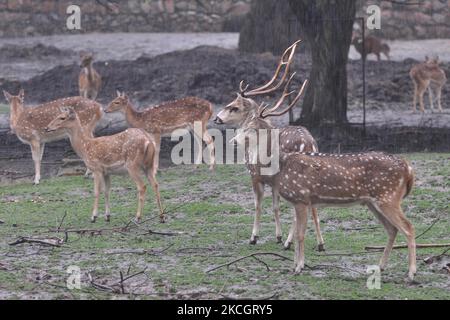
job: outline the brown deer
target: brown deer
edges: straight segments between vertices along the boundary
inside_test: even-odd
[[[34,184],[39,184],[41,175],[41,163],[44,152],[45,143],[65,138],[67,134],[62,130],[57,130],[49,133],[45,129],[47,126],[60,112],[60,107],[73,107],[79,116],[82,124],[89,135],[92,136],[97,123],[101,118],[103,113],[101,105],[91,100],[80,97],[72,97],[60,99],[33,107],[24,107],[24,90],[22,89],[16,97],[4,91],[4,95],[6,99],[10,104],[11,111],[10,118],[10,123],[11,131],[24,143],[30,145],[35,168],[35,173]]]
[[[161,139],[161,136],[170,134],[177,129],[186,128],[193,129],[196,122],[201,126],[201,133],[194,129],[194,134],[198,135],[200,147],[199,150],[202,150],[202,140],[207,144],[210,154],[210,169],[214,170],[215,160],[214,143],[213,139],[207,131],[206,125],[212,114],[213,110],[211,103],[203,99],[196,97],[187,97],[173,101],[163,103],[159,105],[139,111],[134,108],[126,94],[117,91],[117,96],[108,106],[105,110],[107,113],[119,111],[125,114],[128,125],[135,128],[141,128],[153,135],[156,145],[156,165],[158,168]],[[201,163],[201,151],[197,156],[196,164]]]
[[[389,61],[390,59],[390,48],[388,44],[381,42],[381,40],[376,37],[372,36],[366,36],[363,44],[362,37],[358,35],[354,35],[352,39],[352,43],[359,54],[360,52],[361,58],[365,61],[368,54],[376,54],[378,62],[381,60],[380,53],[384,54]]]
[[[215,120],[216,124],[229,124],[237,126],[240,128],[259,127],[269,129],[274,129],[266,117],[258,115],[259,109],[258,104],[250,97],[269,93],[278,89],[287,77],[292,60],[296,47],[299,42],[297,41],[284,52],[273,77],[268,83],[259,88],[247,92],[248,85],[244,88],[241,81],[240,90],[236,99],[219,112]],[[272,205],[275,219],[276,237],[278,242],[282,241],[282,231],[280,222],[279,193],[278,182],[279,178],[279,174],[272,175],[260,175],[260,167],[253,165],[247,165],[251,175],[253,190],[255,198],[255,212],[253,229],[250,241],[251,244],[256,244],[259,235],[262,197],[264,196],[264,185],[269,185],[272,190]],[[317,143],[306,128],[298,126],[298,127],[289,126],[279,129],[279,140],[281,151],[286,152],[305,151],[318,152]],[[324,242],[321,234],[319,220],[316,208],[312,208],[312,215],[315,226],[319,252],[324,250]],[[292,229],[284,245],[285,249],[289,249],[293,234]],[[273,85],[280,73],[284,66],[284,72],[280,81],[275,85]],[[287,94],[286,90],[288,86],[287,84],[283,96]]]
[[[388,234],[388,241],[380,262],[380,268],[384,269],[386,265],[398,231],[402,232],[406,236],[409,250],[409,271],[408,276],[412,280],[416,272],[415,233],[414,228],[404,214],[401,208],[402,199],[410,193],[414,183],[414,175],[412,167],[402,158],[379,152],[372,152],[356,154],[330,154],[298,152],[286,153],[281,149],[279,155],[280,169],[276,182],[280,195],[295,207],[295,273],[301,272],[305,265],[304,258],[304,241],[309,207],[318,207],[349,206],[357,204],[366,205],[369,209],[382,223]],[[286,96],[292,94],[285,92],[273,108],[261,107],[254,119],[243,126],[244,130],[259,130],[267,127],[264,117],[277,116],[288,112],[299,99],[305,86],[305,82],[297,96],[285,110],[277,112]],[[247,153],[257,153],[259,149],[259,144],[252,144],[247,149]],[[235,138],[238,143],[245,143],[245,131]]]
[[[101,85],[101,77],[98,73],[93,67],[93,55],[90,53],[81,53],[81,70],[79,76],[79,90],[80,96],[94,100],[95,100],[99,92]]]
[[[110,207],[109,200],[111,180],[110,177],[113,174],[120,174],[125,170],[128,174],[135,182],[138,190],[138,206],[135,220],[140,221],[145,199],[146,186],[141,176],[144,173],[152,187],[155,195],[160,214],[160,220],[164,223],[164,215],[161,203],[158,184],[155,177],[157,169],[154,164],[155,150],[155,144],[152,138],[144,130],[131,128],[114,135],[94,138],[83,128],[80,119],[75,111],[71,108],[66,108],[47,126],[46,131],[51,132],[63,130],[69,135],[72,146],[75,151],[83,160],[88,168],[92,171],[94,179],[94,188],[95,198],[91,221],[95,223],[97,216],[99,199],[102,187],[104,187],[105,207],[105,217],[106,221],[110,221]]]
[[[420,110],[423,114],[425,112],[423,98],[425,92],[428,88],[429,101],[431,110],[435,109],[434,108],[433,90],[435,93],[439,111],[442,112],[441,97],[441,91],[447,80],[444,70],[440,68],[439,63],[440,65],[439,57],[432,59],[426,57],[425,61],[412,67],[409,73],[414,85],[413,112],[416,112],[417,99],[419,99]]]

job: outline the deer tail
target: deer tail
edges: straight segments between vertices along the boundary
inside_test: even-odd
[[[414,184],[415,177],[413,169],[410,165],[411,164],[407,163],[407,170],[406,185],[406,189],[405,193],[403,197],[404,198],[409,195],[411,191]]]
[[[155,175],[158,168],[156,167],[155,158],[155,144],[152,139],[147,139],[144,146],[144,170],[147,175],[151,174],[153,176]]]

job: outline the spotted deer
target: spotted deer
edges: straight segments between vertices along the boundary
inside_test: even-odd
[[[259,106],[251,97],[270,93],[278,89],[286,79],[299,40],[284,51],[273,77],[268,83],[258,88],[248,91],[248,85],[244,87],[242,80],[240,84],[240,91],[237,95],[237,98],[220,111],[215,119],[215,124],[228,124],[236,126],[243,129],[250,128],[257,128],[274,129],[266,115],[260,115]],[[276,237],[278,242],[282,242],[282,230],[280,221],[279,194],[279,174],[271,175],[264,175],[260,174],[260,167],[257,165],[247,164],[251,177],[253,190],[255,198],[255,211],[253,228],[250,240],[250,244],[256,244],[258,239],[260,226],[260,219],[262,207],[262,199],[264,195],[264,185],[269,185],[272,190],[272,204],[275,220],[275,229]],[[280,147],[283,152],[307,151],[318,152],[317,143],[306,128],[299,126],[290,126],[279,128],[279,143]],[[321,233],[319,220],[316,208],[310,208],[315,226],[319,252],[324,250],[324,241]],[[290,247],[293,235],[292,229],[284,244],[285,250]],[[274,84],[280,73],[284,67],[284,71],[278,83]],[[288,95],[287,90],[289,84],[286,84],[283,99]],[[275,116],[278,114],[270,114],[270,116]]]
[[[158,167],[161,139],[162,136],[172,133],[174,130],[184,128],[193,129],[196,123],[201,126],[201,133],[194,129],[194,134],[197,135],[200,146],[199,150],[202,150],[202,140],[207,144],[210,154],[210,169],[213,170],[215,163],[215,151],[213,139],[207,131],[207,125],[208,121],[211,117],[213,110],[211,103],[203,99],[196,97],[187,97],[173,101],[166,102],[156,106],[145,109],[141,111],[136,109],[131,103],[129,98],[125,93],[117,91],[117,97],[109,104],[105,110],[108,113],[120,111],[125,114],[125,117],[130,127],[141,128],[153,135],[156,145],[156,164]],[[201,151],[197,156],[196,164],[201,163]]]
[[[127,172],[136,184],[138,192],[138,206],[135,220],[140,221],[145,200],[146,186],[141,176],[143,172],[151,185],[155,194],[156,200],[159,210],[160,221],[164,223],[164,215],[160,198],[159,187],[155,177],[157,169],[154,163],[155,151],[155,144],[151,136],[141,129],[131,128],[114,135],[94,138],[83,128],[79,117],[73,108],[65,108],[46,128],[46,132],[51,132],[63,130],[69,135],[72,146],[75,151],[83,160],[88,168],[92,171],[94,179],[94,192],[95,196],[94,205],[91,218],[92,223],[96,221],[98,213],[98,206],[101,189],[104,188],[105,206],[105,217],[106,221],[110,221],[110,197],[111,175]]]
[[[102,81],[101,82],[101,77],[98,73],[93,67],[93,58],[94,60],[93,54],[89,53],[81,53],[81,70],[79,76],[79,90],[80,96],[94,100],[95,100],[100,90],[101,85]]]
[[[50,122],[61,112],[59,108],[72,106],[80,118],[81,124],[85,127],[85,131],[91,136],[93,136],[93,132],[97,123],[101,118],[103,113],[101,105],[91,100],[80,97],[70,97],[56,100],[33,107],[24,107],[24,90],[22,89],[16,97],[5,91],[3,92],[6,99],[10,104],[10,124],[11,130],[23,143],[30,144],[35,170],[34,184],[39,184],[41,176],[41,163],[44,152],[45,143],[62,139],[66,137],[64,130],[58,130],[48,133],[45,129]]]
[[[409,74],[414,85],[413,104],[413,111],[416,112],[417,99],[419,99],[420,112],[425,112],[423,98],[425,92],[428,88],[429,101],[431,110],[435,109],[434,108],[433,90],[435,93],[439,111],[442,112],[441,97],[441,91],[447,80],[444,70],[440,68],[439,63],[440,65],[439,57],[432,59],[426,57],[425,61],[412,67]]]
[[[295,273],[301,272],[305,265],[304,252],[304,241],[309,207],[329,207],[342,206],[346,207],[359,204],[367,206],[383,225],[388,235],[388,241],[379,265],[381,270],[385,268],[398,231],[406,236],[409,253],[409,269],[408,276],[412,280],[416,272],[416,251],[414,227],[406,217],[401,207],[402,199],[410,193],[414,183],[414,171],[407,161],[399,157],[379,152],[373,152],[354,154],[328,154],[300,151],[287,153],[280,149],[279,158],[279,172],[275,181],[276,187],[282,197],[293,205],[295,209],[294,221],[295,225]],[[243,127],[247,130],[252,129],[260,129],[268,126],[263,118],[288,112],[299,99],[305,87],[305,82],[298,94],[291,104],[282,111],[277,112],[284,99],[288,94],[284,93],[278,102],[271,108],[261,106],[255,117]],[[247,153],[258,153],[259,145],[252,144],[249,149]],[[238,143],[245,143],[245,131],[235,138]]]
[[[368,54],[374,54],[377,56],[377,60],[380,61],[381,59],[381,54],[382,52],[389,61],[390,59],[390,48],[388,44],[382,42],[379,38],[372,36],[366,36],[363,43],[362,37],[358,35],[354,35],[352,39],[352,43],[359,54],[360,54],[362,59],[366,60]]]

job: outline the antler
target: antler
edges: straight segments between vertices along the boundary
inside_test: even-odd
[[[285,50],[280,59],[280,61],[274,75],[270,81],[264,85],[258,88],[256,88],[248,92],[246,92],[249,86],[248,83],[244,88],[244,82],[243,79],[240,83],[240,94],[244,96],[252,96],[264,94],[272,92],[278,89],[282,84],[285,80],[289,72],[289,68],[291,63],[297,46],[301,41],[300,39],[293,44]],[[284,74],[278,83],[274,86],[270,87],[276,80],[283,66],[285,66]]]
[[[273,112],[276,110],[281,106],[284,101],[286,97],[290,96],[295,91],[287,92],[289,85],[295,74],[295,72],[290,78],[287,83],[284,90],[282,95],[275,105],[275,106],[270,109],[266,112],[267,107],[262,108],[262,109],[259,114],[259,117],[263,119],[270,116],[280,116],[288,112],[299,100],[303,93],[306,86],[309,80],[305,80],[302,85],[298,93],[291,103],[289,104],[287,108],[283,110],[278,112]]]

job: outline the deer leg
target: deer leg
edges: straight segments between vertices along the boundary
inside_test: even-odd
[[[138,192],[138,206],[136,216],[136,222],[140,222],[145,200],[146,186],[142,178],[141,177],[141,172],[139,167],[131,167],[127,169],[130,176],[136,184],[136,185]]]
[[[258,239],[260,224],[261,209],[261,204],[264,193],[264,185],[261,183],[256,181],[252,181],[253,190],[254,194],[255,202],[255,208],[254,223],[251,237],[250,242],[250,244],[256,244]]]
[[[215,150],[214,141],[210,134],[208,132],[206,127],[206,123],[203,123],[203,140],[206,143],[209,150],[210,156],[210,170],[214,170],[215,164]]]
[[[106,174],[103,177],[105,188],[104,188],[105,208],[105,220],[109,222],[110,220],[110,195],[111,179],[110,175]]]
[[[416,108],[417,103],[418,89],[417,85],[415,81],[413,81],[414,85],[413,103],[413,112],[416,112],[417,109]]]
[[[428,86],[428,93],[429,97],[430,107],[433,112],[434,109],[433,93],[431,87],[431,86]]]
[[[436,97],[438,105],[438,108],[440,112],[444,112],[443,111],[441,103],[441,98],[442,86],[438,86],[436,89]]]
[[[96,221],[98,214],[98,209],[99,199],[101,191],[101,187],[103,178],[103,174],[98,172],[94,172],[94,202],[91,220],[92,223],[96,222]]]
[[[280,220],[280,211],[279,204],[280,198],[279,191],[277,187],[272,187],[272,205],[274,213],[275,220],[276,232],[277,243],[281,243],[282,241],[282,230]]]
[[[147,173],[147,177],[155,195],[159,211],[160,217],[160,222],[163,223],[165,222],[164,211],[162,207],[159,189],[159,186],[155,176],[157,172],[153,170],[149,170]]]
[[[416,265],[416,254],[415,231],[413,226],[410,222],[405,216],[400,206],[401,205],[389,204],[380,205],[380,208],[383,213],[384,217],[396,228],[405,235],[407,239],[408,249],[409,265],[409,269],[408,276],[410,280],[413,280],[417,270]]]
[[[199,168],[198,167],[201,163],[202,165],[203,141],[202,133],[196,132],[195,128],[193,131],[194,133],[194,143],[198,145],[198,152],[195,156],[195,148],[194,151],[194,157],[196,156],[195,161],[194,159],[195,168]],[[202,127],[202,130],[204,133],[203,129]]]
[[[32,141],[30,145],[31,146],[32,158],[34,162],[35,172],[34,184],[36,185],[39,184],[41,175],[40,176],[41,168],[41,159],[42,155],[41,150],[41,144],[37,141]]]
[[[318,245],[318,251],[325,251],[324,246],[324,241],[321,233],[320,226],[320,221],[318,216],[317,209],[311,206],[310,209],[311,209],[311,213],[315,227],[316,233],[316,237]]]
[[[383,213],[376,204],[368,204],[368,207],[383,225],[388,235],[388,242],[384,250],[383,255],[380,261],[380,270],[384,270],[393,247],[398,230],[395,226],[390,223],[385,217]]]
[[[296,219],[294,214],[294,218],[292,223],[290,229],[288,236],[284,244],[284,250],[289,250],[292,244],[293,239],[295,230],[296,223]]]
[[[295,244],[295,257],[294,261],[295,265],[295,273],[300,273],[304,267],[305,263],[304,258],[304,241],[307,223],[308,211],[308,206],[301,204],[295,206],[295,221],[296,219],[295,236],[296,239]]]
[[[423,114],[425,111],[424,106],[424,102],[423,100],[424,94],[426,90],[429,85],[429,80],[428,82],[420,84],[418,90],[419,103],[420,107],[420,110]]]
[[[159,167],[159,159],[161,143],[161,135],[159,134],[153,134],[153,136],[155,144],[155,150],[153,166],[156,173]]]

